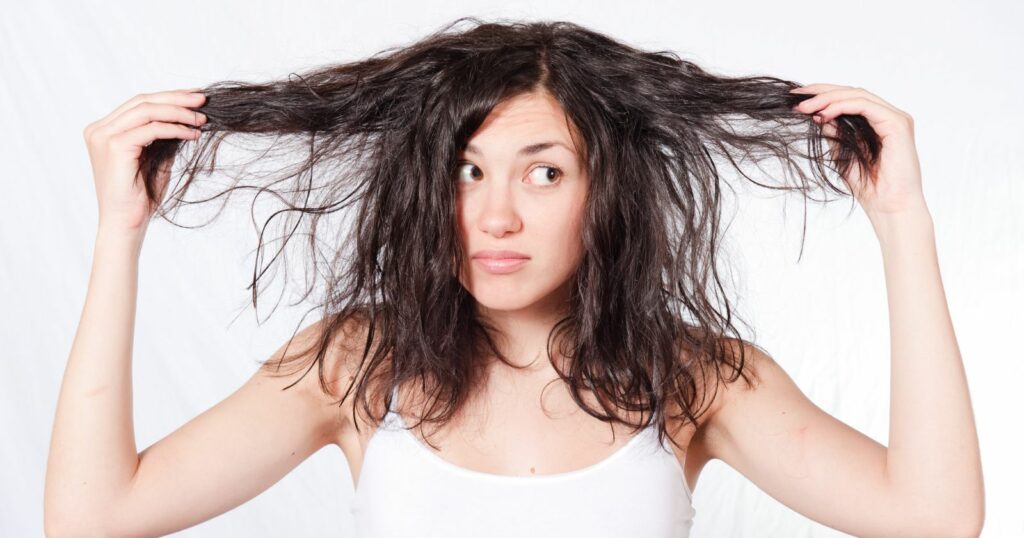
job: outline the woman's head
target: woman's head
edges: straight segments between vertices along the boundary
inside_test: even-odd
[[[460,274],[460,282],[484,311],[513,311],[536,310],[542,313],[567,308],[571,283],[584,253],[581,230],[589,181],[584,160],[569,121],[557,100],[543,88],[506,99],[496,105],[460,151],[455,174],[455,203],[460,244],[467,256]],[[507,257],[494,251],[510,251],[527,257],[515,268],[487,256]]]
[[[329,66],[267,83],[224,81],[206,87],[204,132],[182,174],[186,179],[157,213],[163,216],[179,204],[199,172],[215,172],[217,150],[225,136],[240,134],[271,135],[273,143],[304,159],[281,175],[223,191],[254,188],[285,201],[286,208],[273,214],[307,218],[313,280],[302,300],[313,292],[326,329],[313,355],[306,350],[274,365],[319,366],[323,390],[328,391],[322,361],[335,333],[351,318],[370,328],[359,364],[362,373],[352,388],[370,414],[366,393],[371,376],[382,382],[375,396],[386,398],[391,385],[417,382],[430,397],[426,421],[446,423],[483,381],[481,357],[495,356],[510,365],[496,343],[502,332],[488,321],[488,309],[512,310],[544,306],[561,313],[548,338],[563,360],[553,364],[575,398],[594,415],[622,422],[618,409],[642,410],[664,430],[666,409],[679,409],[678,417],[694,422],[706,397],[697,384],[730,368],[744,378],[742,346],[730,346],[737,319],[718,274],[721,193],[728,185],[718,168],[730,165],[743,177],[766,188],[792,190],[809,197],[813,186],[848,196],[848,191],[831,183],[854,165],[869,170],[881,147],[875,134],[860,116],[838,116],[835,156],[826,155],[821,127],[791,107],[810,96],[788,93],[800,84],[770,76],[731,77],[713,74],[671,52],[642,50],[569,22],[489,22],[461,19],[416,42],[357,61]],[[518,250],[532,258],[515,273],[494,276],[469,256],[488,249]],[[146,149],[139,160],[148,188],[159,167],[178,153],[181,140],[160,140]],[[796,178],[797,185],[766,186],[748,176],[749,168],[768,158],[780,163],[778,178]],[[564,143],[529,155],[518,156],[522,147],[543,142]],[[592,391],[604,409],[589,408],[578,395]],[[351,221],[324,224],[320,219],[348,215]],[[253,306],[265,267],[253,280]],[[301,222],[282,222],[290,237]],[[560,167],[560,177],[542,164]]]

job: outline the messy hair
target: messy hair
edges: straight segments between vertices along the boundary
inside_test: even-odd
[[[745,363],[748,343],[735,327],[739,319],[719,275],[722,186],[730,186],[720,166],[764,188],[799,192],[806,204],[816,190],[850,197],[844,178],[853,166],[869,171],[876,164],[881,143],[861,116],[840,115],[833,136],[793,106],[811,95],[788,92],[801,84],[770,76],[715,75],[669,51],[649,52],[570,22],[483,21],[470,17],[457,19],[408,46],[387,49],[357,61],[315,68],[270,82],[221,81],[202,88],[207,100],[198,110],[208,116],[199,140],[160,139],[145,148],[139,162],[150,200],[164,219],[174,207],[205,202],[243,188],[272,194],[286,206],[269,215],[259,232],[259,253],[267,226],[279,215],[296,217],[272,261],[261,269],[259,254],[253,272],[252,303],[255,308],[261,279],[307,216],[312,279],[303,296],[320,315],[322,329],[307,350],[261,363],[268,372],[310,370],[317,364],[322,391],[335,397],[325,376],[325,358],[344,327],[360,326],[359,374],[336,403],[358,397],[363,413],[379,422],[366,397],[391,404],[391,389],[417,382],[431,401],[421,422],[447,423],[483,382],[484,356],[513,365],[495,343],[500,331],[476,314],[474,299],[456,277],[466,258],[457,232],[455,172],[460,151],[497,103],[530,92],[548,92],[564,109],[590,181],[581,229],[584,256],[572,278],[568,312],[548,334],[547,353],[574,400],[593,417],[641,428],[655,423],[664,442],[668,410],[679,409],[671,418],[696,425],[715,381],[750,380]],[[294,166],[245,186],[239,173],[233,186],[208,199],[182,199],[199,173],[230,170],[217,164],[218,149],[228,135],[267,136],[287,156],[302,157]],[[193,150],[166,200],[153,180],[184,148]],[[778,164],[774,184],[754,178],[742,162]],[[639,411],[646,417],[638,424],[621,417],[617,410]],[[325,225],[319,219],[339,217],[354,209],[349,221]],[[579,391],[590,390],[602,409],[592,409]]]

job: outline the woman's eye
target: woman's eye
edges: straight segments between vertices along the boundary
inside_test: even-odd
[[[545,165],[541,165],[530,171],[531,178],[535,179],[539,179],[541,186],[549,186],[552,184],[562,176],[562,171],[556,167]],[[553,182],[550,184],[545,185],[544,182]],[[538,174],[538,171],[543,172]]]
[[[479,168],[471,163],[460,163],[458,167],[457,181],[461,182],[465,178],[467,177],[464,171],[468,169],[473,171],[479,172]],[[471,180],[480,176],[472,172],[469,177],[470,177],[470,182]]]

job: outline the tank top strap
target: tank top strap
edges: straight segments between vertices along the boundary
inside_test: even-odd
[[[387,409],[384,419],[384,424],[386,424],[388,429],[398,425],[400,418],[397,410],[398,408],[397,401],[398,403],[398,391],[397,387],[393,387],[390,391],[391,397],[391,401],[387,408]]]
[[[397,408],[398,389],[397,385],[391,389],[391,402],[388,408],[388,412],[394,412]]]

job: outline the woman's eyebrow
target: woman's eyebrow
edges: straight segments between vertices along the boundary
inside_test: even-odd
[[[545,141],[527,145],[518,151],[517,156],[530,156],[545,150],[556,146],[560,146],[571,153],[575,153],[572,149],[562,142],[552,141]],[[465,152],[479,155],[483,154],[480,150],[471,144],[470,144],[465,147]]]

